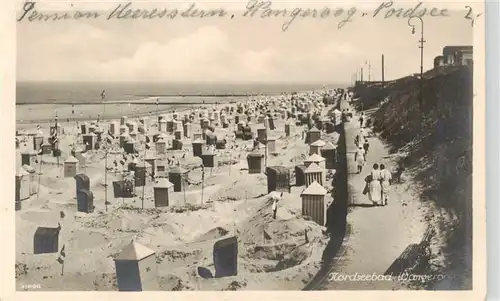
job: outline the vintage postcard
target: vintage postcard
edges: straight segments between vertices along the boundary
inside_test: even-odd
[[[4,113],[15,114],[15,125],[2,131],[8,146],[4,158],[16,166],[2,173],[6,189],[13,192],[3,203],[5,246],[13,250],[2,258],[2,299],[60,298],[149,298],[268,299],[391,298],[484,299],[486,283],[484,84],[484,4],[480,2],[416,2],[254,1],[158,1],[118,2],[20,1],[10,6],[9,23],[12,71],[6,73]]]

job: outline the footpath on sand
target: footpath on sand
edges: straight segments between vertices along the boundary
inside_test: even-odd
[[[354,140],[346,134],[346,143],[348,166],[348,178],[349,212],[347,216],[347,222],[350,226],[351,232],[348,240],[344,244],[344,254],[337,254],[337,265],[332,269],[328,280],[322,285],[320,289],[335,290],[375,290],[386,290],[404,288],[405,280],[400,278],[383,276],[385,272],[400,255],[410,243],[418,243],[421,239],[425,230],[419,200],[413,198],[408,190],[404,191],[403,186],[408,187],[409,183],[405,185],[391,185],[389,197],[389,202],[387,206],[372,206],[367,195],[362,194],[365,184],[364,179],[371,172],[373,163],[383,164],[390,170],[395,169],[395,162],[388,155],[388,150],[381,140],[375,136],[367,138],[370,145],[366,163],[361,173],[357,175],[353,152],[357,149]],[[347,132],[359,132],[360,126],[357,115],[343,125]],[[347,101],[342,100],[340,104],[341,110],[349,108]]]

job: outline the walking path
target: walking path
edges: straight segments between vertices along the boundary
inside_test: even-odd
[[[349,139],[347,133],[358,132],[360,127],[358,117],[354,116],[350,122],[346,122],[344,126],[346,130],[346,144],[349,169],[348,179],[350,204],[355,206],[350,208],[346,221],[351,225],[351,233],[349,239],[345,244],[345,254],[338,254],[338,261],[332,272],[341,275],[358,275],[358,279],[354,281],[343,281],[337,275],[334,280],[326,281],[321,288],[331,290],[355,290],[396,289],[402,287],[395,277],[392,281],[383,280],[367,281],[359,281],[359,275],[374,275],[381,276],[400,255],[410,243],[419,243],[425,229],[418,199],[413,201],[409,191],[404,191],[411,183],[391,185],[388,206],[372,207],[359,207],[371,205],[367,195],[362,194],[365,185],[364,178],[371,172],[373,163],[384,163],[389,170],[395,169],[395,162],[388,158],[388,150],[378,137],[369,137],[368,141],[370,145],[366,163],[361,174],[357,173],[352,153],[356,148],[353,139]],[[341,110],[349,106],[346,100],[341,101]]]

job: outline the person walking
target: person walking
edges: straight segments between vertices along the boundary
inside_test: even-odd
[[[365,138],[365,140],[363,144],[363,148],[365,152],[365,160],[366,162],[366,158],[369,148],[369,144],[367,140]]]
[[[379,165],[377,163],[373,164],[373,169],[370,175],[371,176],[370,178],[371,182],[369,184],[369,197],[375,206],[377,206],[381,205],[381,198],[382,194],[381,189],[381,173],[379,169]]]
[[[365,163],[365,153],[362,147],[359,147],[356,152],[355,154],[355,158],[354,158],[357,165],[357,168],[358,174],[362,172],[362,169]]]
[[[360,128],[363,128],[364,126],[364,117],[365,117],[364,113],[361,113],[360,118],[359,116]]]
[[[388,204],[389,197],[390,181],[391,177],[392,179],[392,174],[386,169],[384,164],[381,164],[380,167],[381,195],[383,204],[386,205]]]

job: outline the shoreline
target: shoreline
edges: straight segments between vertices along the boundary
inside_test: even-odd
[[[238,104],[260,99],[267,98],[271,99],[291,94],[287,92],[273,94],[263,94],[255,96],[250,96],[243,100],[239,99],[232,102],[220,102],[214,101],[203,104],[195,103],[170,103],[160,102],[157,108],[155,100],[146,101],[151,98],[145,98],[139,101],[113,101],[107,102],[101,101],[97,103],[62,103],[49,103],[43,104],[39,103],[21,104],[16,104],[16,129],[21,129],[32,126],[36,124],[45,125],[50,124],[54,119],[54,109],[58,112],[59,124],[75,123],[96,120],[98,115],[100,115],[99,121],[106,121],[115,120],[125,115],[132,118],[151,117],[156,117],[163,114],[167,114],[175,112],[182,114],[198,109],[206,108],[210,106],[216,108],[220,106],[234,106]],[[295,92],[298,95],[311,93],[313,92],[324,93],[337,88],[299,91]],[[45,106],[34,114],[29,106]],[[25,112],[17,112],[21,109],[25,110]],[[76,114],[70,113],[74,109]],[[26,115],[20,119],[19,115]],[[45,114],[43,118],[38,117]],[[165,108],[158,108],[163,105]],[[30,119],[29,115],[33,115]],[[75,104],[74,108],[72,104]]]

